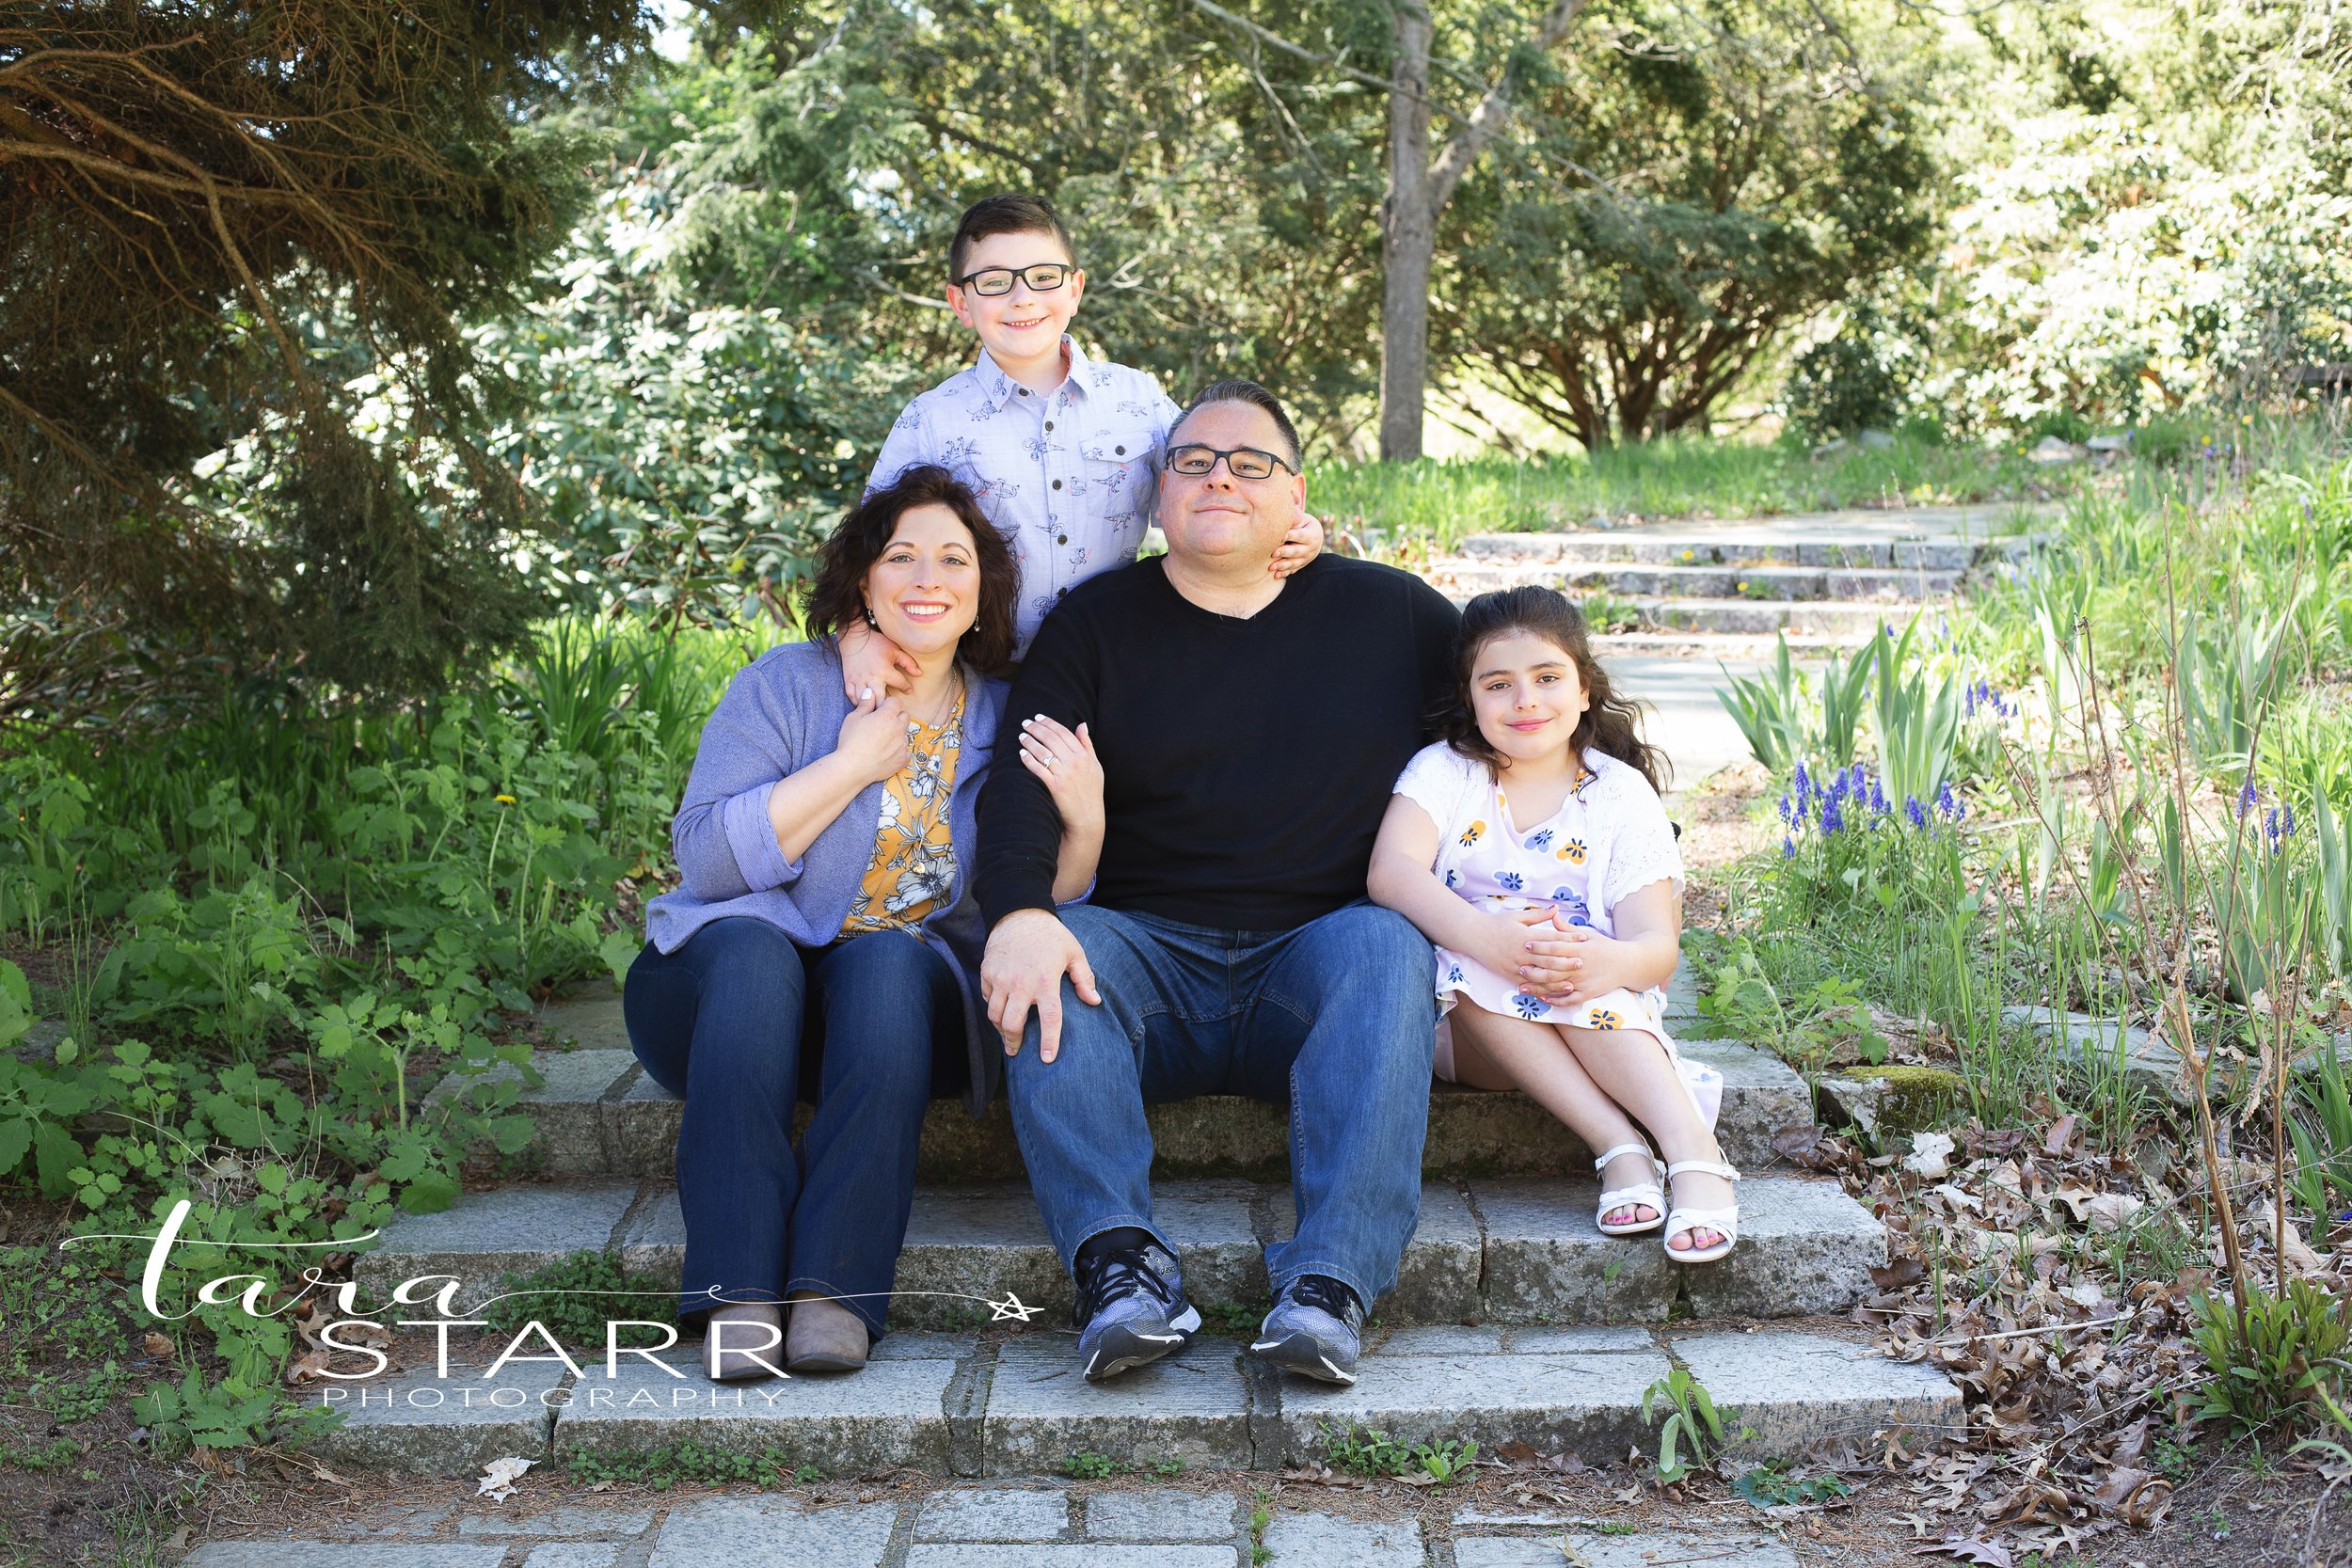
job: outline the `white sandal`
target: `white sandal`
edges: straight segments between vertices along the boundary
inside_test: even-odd
[[[1667,1198],[1657,1179],[1600,1194],[1596,1218],[1598,1231],[1607,1237],[1647,1233],[1662,1225]],[[1594,1164],[1597,1176],[1602,1175],[1613,1161],[1630,1152],[1650,1157],[1653,1172],[1660,1168],[1647,1144],[1635,1142],[1620,1145],[1600,1155]],[[1639,1205],[1650,1207],[1655,1212],[1651,1219],[1611,1224],[1604,1217],[1617,1210]]]
[[[1663,1242],[1668,1258],[1679,1262],[1698,1263],[1715,1260],[1728,1255],[1737,1241],[1739,1211],[1737,1206],[1708,1210],[1672,1208],[1666,1216]],[[1735,1182],[1741,1180],[1741,1173],[1721,1161],[1692,1160],[1672,1163],[1665,1167],[1668,1182],[1684,1170],[1714,1175]],[[1670,1244],[1674,1236],[1697,1229],[1717,1231],[1724,1239],[1707,1248],[1677,1249]]]

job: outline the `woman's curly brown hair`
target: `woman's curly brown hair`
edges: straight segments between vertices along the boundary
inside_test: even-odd
[[[1008,543],[983,513],[971,490],[943,467],[926,465],[908,468],[891,485],[872,492],[845,515],[822,546],[818,570],[803,599],[803,623],[809,637],[834,635],[852,623],[870,620],[863,593],[867,573],[890,544],[900,517],[914,507],[935,503],[952,511],[970,532],[980,578],[977,617],[958,644],[957,658],[985,674],[998,673],[1012,662],[1020,568]]]
[[[1464,610],[1457,641],[1456,689],[1453,705],[1438,718],[1438,732],[1458,753],[1485,764],[1493,774],[1509,765],[1479,730],[1470,693],[1476,658],[1486,644],[1499,637],[1526,632],[1555,645],[1574,661],[1590,703],[1569,740],[1579,754],[1591,748],[1633,767],[1662,795],[1670,769],[1663,751],[1641,739],[1637,705],[1614,692],[1606,671],[1592,651],[1585,624],[1576,606],[1559,592],[1536,585],[1478,594]]]

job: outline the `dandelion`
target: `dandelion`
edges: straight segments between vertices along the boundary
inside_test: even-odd
[[[1925,808],[1915,795],[1906,796],[1905,815],[1912,827],[1915,829],[1924,829],[1927,825],[1927,817]]]
[[[494,797],[496,802],[504,805],[511,805],[516,803],[516,798],[507,794],[500,794]]]

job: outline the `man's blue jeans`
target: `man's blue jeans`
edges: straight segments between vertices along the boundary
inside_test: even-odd
[[[1065,1267],[1087,1239],[1112,1227],[1141,1227],[1176,1250],[1153,1222],[1149,1180],[1152,1150],[1144,1105],[1210,1094],[1240,1094],[1290,1106],[1291,1163],[1298,1226],[1294,1239],[1266,1248],[1266,1267],[1276,1292],[1310,1272],[1343,1280],[1369,1306],[1394,1283],[1400,1258],[1417,1225],[1434,1046],[1432,946],[1402,915],[1359,901],[1288,932],[1224,931],[1081,905],[1058,911],[1085,949],[1104,1002],[1089,1006],[1063,980],[1060,1053],[1052,1064],[1041,1060],[1034,1017],[1008,1075],[1013,1119],[1036,1198]]]
[[[629,970],[623,1001],[633,1050],[651,1078],[686,1101],[676,1155],[677,1189],[687,1232],[680,1316],[691,1324],[716,1301],[777,1301],[801,1289],[836,1297],[880,1337],[911,1209],[921,1125],[932,1092],[959,1089],[966,1070],[965,1020],[960,986],[948,963],[911,935],[871,932],[821,949],[803,949],[765,921],[738,917],[712,921],[669,956],[647,943]],[[798,1099],[818,1104],[796,1156],[789,1135]]]

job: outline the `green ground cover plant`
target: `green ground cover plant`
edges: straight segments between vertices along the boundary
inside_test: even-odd
[[[169,1444],[225,1445],[298,1435],[318,1419],[281,1397],[304,1287],[283,1258],[238,1243],[357,1241],[397,1212],[443,1209],[457,1196],[469,1156],[489,1167],[517,1155],[532,1133],[513,1098],[532,1083],[527,1013],[553,990],[603,980],[636,953],[641,900],[662,884],[668,823],[703,719],[755,644],[738,636],[652,623],[575,621],[545,627],[534,655],[407,713],[326,713],[246,695],[149,733],[64,732],[0,757],[0,791],[18,807],[0,819],[0,1170],[39,1191],[68,1232],[154,1233],[175,1198],[192,1200],[158,1294],[181,1302],[215,1275],[264,1272],[266,1317],[230,1303],[198,1308],[182,1334],[186,1364],[148,1386],[139,1412]],[[88,1265],[119,1268],[143,1246],[116,1241],[84,1248]],[[453,1070],[459,1092],[427,1097]]]

